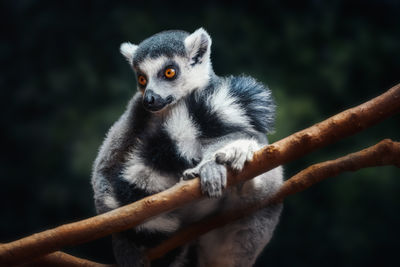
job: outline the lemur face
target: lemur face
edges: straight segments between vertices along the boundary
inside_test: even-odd
[[[181,31],[172,31],[162,32],[151,37],[145,40],[138,45],[134,45],[130,43],[122,43],[120,50],[132,66],[137,76],[138,88],[143,94],[143,104],[146,109],[152,112],[158,112],[164,110],[177,102],[195,89],[202,88],[208,84],[211,72],[210,52],[211,38],[205,30],[201,28],[191,34]]]

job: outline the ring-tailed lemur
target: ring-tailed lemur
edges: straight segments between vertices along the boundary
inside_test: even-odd
[[[113,235],[113,250],[119,266],[143,266],[147,263],[142,251],[146,248],[152,247],[179,229],[212,213],[221,212],[269,196],[278,189],[282,182],[282,169],[278,167],[238,186],[224,190],[226,183],[226,166],[238,171],[242,169],[246,161],[250,160],[254,152],[267,143],[266,132],[271,129],[275,114],[275,107],[269,90],[253,78],[243,76],[222,78],[215,75],[212,68],[210,57],[211,38],[205,30],[201,28],[190,34],[183,31],[165,31],[150,37],[139,44],[123,43],[120,49],[137,75],[138,91],[130,101],[125,112],[109,131],[94,164],[92,181],[97,212],[103,213],[166,189],[178,183],[180,178],[187,179],[199,176],[202,190],[208,197],[179,209],[156,217],[133,229]],[[160,260],[153,261],[150,266],[251,266],[265,245],[269,242],[281,211],[281,204],[261,210],[253,215],[206,234],[198,240],[173,251]]]

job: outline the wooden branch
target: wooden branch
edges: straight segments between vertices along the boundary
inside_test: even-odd
[[[0,265],[14,265],[21,264],[68,246],[72,246],[100,238],[113,233],[129,229],[144,222],[154,216],[177,208],[202,197],[199,179],[194,179],[189,181],[181,182],[169,189],[136,202],[95,217],[64,225],[5,244],[0,245]],[[347,110],[311,127],[296,133],[266,147],[255,154],[252,161],[247,163],[240,175],[228,171],[228,186],[248,180],[260,174],[307,154],[316,149],[322,147],[367,128],[388,117],[400,111],[400,84],[395,86],[383,94],[369,101],[354,108]]]
[[[333,160],[313,165],[298,173],[285,182],[278,192],[269,198],[253,204],[205,219],[190,226],[180,231],[167,240],[157,246],[146,251],[148,258],[152,260],[162,257],[168,252],[175,248],[183,245],[216,228],[221,227],[234,221],[249,215],[264,207],[282,202],[288,196],[304,190],[313,185],[329,177],[334,177],[341,173],[348,171],[356,171],[363,168],[387,165],[394,165],[400,168],[400,142],[394,142],[388,139],[385,139],[377,144],[361,151]]]
[[[333,160],[313,165],[305,169],[287,180],[276,194],[270,198],[263,201],[244,208],[203,220],[180,231],[170,238],[157,246],[146,251],[149,260],[154,260],[163,256],[168,252],[191,241],[196,239],[201,235],[231,222],[249,215],[259,209],[271,205],[282,202],[287,197],[303,190],[327,178],[336,176],[341,173],[348,171],[356,171],[363,168],[387,165],[394,165],[400,168],[400,143],[386,139],[373,146],[358,152]],[[53,265],[60,266],[67,266],[110,267],[115,265],[106,265],[88,261],[60,252],[55,252],[34,261],[35,266]]]
[[[19,265],[21,267],[40,267],[47,266],[68,267],[118,267],[114,264],[103,264],[99,263],[73,256],[69,254],[59,251],[57,251],[52,253],[36,259],[30,262],[25,264]]]
[[[103,264],[84,259],[73,256],[62,252],[59,251],[46,255],[31,262],[21,266],[26,267],[40,267],[47,266],[68,267],[117,267],[113,264]]]

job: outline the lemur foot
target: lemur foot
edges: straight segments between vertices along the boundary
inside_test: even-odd
[[[186,170],[183,174],[183,179],[185,180],[192,179],[198,176],[200,177],[200,180],[202,193],[212,198],[217,198],[222,196],[222,190],[226,187],[227,179],[226,168],[222,165],[217,163],[213,160],[203,162],[194,168]]]
[[[215,158],[216,162],[220,164],[224,164],[230,167],[236,171],[241,171],[243,168],[246,161],[250,161],[253,157],[254,153],[259,149],[259,145],[255,140],[249,139],[245,139],[241,140],[237,140],[227,145],[215,153]]]

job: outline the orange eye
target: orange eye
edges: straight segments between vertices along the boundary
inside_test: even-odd
[[[174,77],[176,74],[176,70],[172,68],[167,68],[169,69],[166,69],[164,74],[166,78],[170,79]]]
[[[143,86],[145,86],[147,84],[147,80],[143,75],[139,75],[138,78],[138,83]]]

